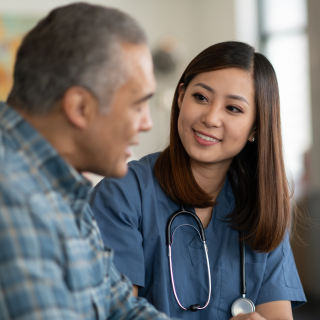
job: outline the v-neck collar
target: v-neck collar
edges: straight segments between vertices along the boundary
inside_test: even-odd
[[[218,237],[218,232],[221,225],[226,217],[231,211],[234,205],[234,198],[233,193],[228,177],[226,177],[225,182],[222,189],[219,194],[216,200],[217,204],[213,209],[212,216],[208,225],[205,229],[205,233],[207,242],[211,242],[215,240],[216,237]],[[193,234],[186,230],[186,228],[181,228],[185,239],[185,243],[191,245],[195,238],[198,237],[198,234],[190,236]],[[173,213],[181,209],[177,204],[166,195],[169,206],[172,210],[172,214]],[[177,216],[178,225],[184,224],[182,216]],[[196,222],[191,216],[189,219],[191,224],[194,225],[198,229]],[[186,209],[195,213],[195,208],[185,207]]]

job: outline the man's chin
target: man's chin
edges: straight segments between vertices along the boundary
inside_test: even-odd
[[[108,177],[120,178],[126,175],[128,171],[128,164],[126,163],[119,165],[114,168],[114,170],[109,171],[107,175],[104,176]]]
[[[126,175],[128,171],[128,166],[126,157],[122,157],[124,158],[121,161],[117,161],[114,165],[108,164],[103,165],[105,166],[97,166],[86,169],[85,171],[98,175],[105,177],[109,177],[120,178]]]

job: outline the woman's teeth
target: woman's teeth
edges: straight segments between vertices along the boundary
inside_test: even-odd
[[[212,138],[199,133],[196,131],[195,130],[196,135],[202,139],[208,141],[214,142],[218,142],[221,140],[214,139]]]

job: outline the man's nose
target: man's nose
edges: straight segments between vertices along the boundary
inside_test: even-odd
[[[148,106],[144,109],[140,124],[140,131],[148,131],[152,128],[153,124],[153,122],[152,120],[149,106]]]

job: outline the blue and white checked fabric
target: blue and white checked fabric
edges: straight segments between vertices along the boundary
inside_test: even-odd
[[[118,273],[113,264],[113,253],[111,249],[104,247],[100,233],[91,210],[86,201],[91,185],[76,170],[66,163],[40,134],[36,131],[14,110],[5,103],[0,103],[0,319],[19,319],[23,320],[44,319],[168,319],[165,315],[157,311],[143,299],[133,297],[131,283],[126,277]]]

